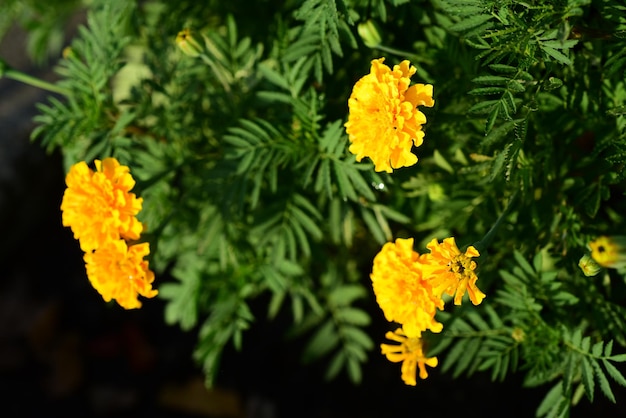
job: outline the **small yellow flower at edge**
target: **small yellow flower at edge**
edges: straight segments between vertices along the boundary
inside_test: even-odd
[[[626,236],[600,236],[588,244],[591,251],[591,257],[602,267],[618,269],[626,266]]]
[[[387,357],[390,362],[402,362],[401,371],[401,377],[406,385],[416,386],[416,379],[417,369],[419,369],[419,377],[424,380],[429,376],[425,366],[434,367],[438,366],[438,359],[434,357],[427,358],[424,354],[423,349],[423,344],[421,338],[408,338],[401,327],[392,332],[390,331],[386,333],[386,338],[401,344],[381,344],[381,353]]]

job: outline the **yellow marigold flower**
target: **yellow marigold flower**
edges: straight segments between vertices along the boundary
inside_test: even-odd
[[[435,295],[429,281],[424,280],[422,274],[422,267],[419,254],[413,250],[413,238],[408,239],[398,239],[393,243],[386,243],[374,259],[372,272],[370,276],[376,299],[387,320],[402,324],[406,333],[409,337],[419,337],[422,331],[429,329],[433,332],[440,332],[443,326],[435,320],[436,308],[443,309],[443,301],[440,297]]]
[[[415,386],[417,370],[419,367],[419,378],[426,379],[428,374],[425,366],[434,367],[438,366],[438,359],[435,357],[427,358],[424,354],[422,340],[419,338],[408,338],[401,327],[392,332],[390,331],[386,333],[386,338],[401,344],[381,344],[381,352],[392,362],[402,362],[401,371],[401,377],[405,384]]]
[[[370,74],[363,77],[355,84],[348,102],[349,118],[345,125],[351,144],[348,151],[356,155],[356,160],[361,161],[363,157],[368,157],[374,162],[376,172],[384,171],[391,173],[394,168],[408,167],[417,163],[417,156],[411,152],[412,145],[419,146],[423,143],[424,133],[421,126],[426,122],[426,117],[421,111],[417,110],[417,106],[433,107],[433,86],[426,84],[416,84],[410,87],[410,77],[417,71],[406,59],[391,69],[383,64],[384,58],[372,60]]]
[[[71,228],[83,251],[91,251],[108,241],[122,238],[130,240],[138,239],[143,229],[142,225],[135,217],[142,207],[142,199],[129,192],[134,187],[135,182],[127,166],[122,166],[115,158],[108,158],[101,161],[95,160],[96,172],[92,171],[85,162],[79,162],[71,167],[66,177],[66,188],[61,205],[63,225]]]
[[[468,247],[463,255],[456,245],[454,237],[443,239],[443,243],[439,243],[437,239],[433,239],[426,247],[432,252],[427,255],[424,270],[424,274],[429,276],[432,282],[432,286],[437,292],[446,293],[451,296],[454,296],[454,305],[460,305],[464,294],[467,291],[471,300],[474,305],[480,304],[485,296],[476,286],[477,277],[474,271],[476,267],[476,263],[471,259],[480,255],[478,251],[472,246]]]
[[[150,253],[148,242],[129,246],[123,239],[119,239],[106,242],[96,250],[87,252],[84,257],[88,277],[92,285],[107,303],[114,298],[120,306],[126,309],[132,309],[141,307],[141,303],[138,299],[138,295],[151,298],[157,295],[159,291],[151,289],[154,278],[154,274],[148,267],[149,262],[142,259]]]
[[[608,268],[621,268],[626,266],[626,236],[599,236],[598,238],[588,244],[591,250],[591,256],[600,266]]]

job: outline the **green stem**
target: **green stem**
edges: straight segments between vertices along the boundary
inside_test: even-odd
[[[202,52],[199,56],[213,71],[215,75],[221,83],[224,89],[228,93],[230,93],[230,89],[229,80],[226,79],[224,75],[216,65],[214,61],[210,57],[203,53]]]
[[[460,331],[450,330],[446,331],[442,337],[443,338],[470,338],[485,337],[495,335],[506,335],[510,334],[510,330],[502,328],[504,329],[491,329],[475,331]]]
[[[379,44],[373,49],[378,49],[384,52],[400,56],[415,56],[415,55],[409,52],[396,49]]]
[[[67,96],[71,94],[69,91],[56,85],[32,76],[9,67],[4,61],[0,60],[0,77],[4,76],[4,77],[18,81],[39,88],[52,92],[61,94]]]
[[[377,49],[383,52],[410,59],[413,63],[420,62],[425,62],[422,58],[415,54],[410,52],[397,49],[379,44],[371,49]],[[417,75],[427,82],[432,83],[432,77],[423,69],[421,65],[416,65]]]
[[[513,206],[517,196],[517,190],[511,197],[506,207],[494,224],[491,228],[481,240],[473,244],[477,251],[481,254],[485,251],[495,236],[499,228],[504,220],[508,215]]]

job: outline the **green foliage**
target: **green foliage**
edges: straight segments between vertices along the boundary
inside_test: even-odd
[[[352,48],[356,47],[356,41],[348,24],[354,23],[347,14],[347,6],[345,0],[305,0],[302,4],[294,13],[295,20],[304,21],[303,25],[293,28],[295,35],[284,53],[283,59],[287,62],[296,61],[303,57],[308,57],[311,63],[308,67],[313,69],[318,82],[322,82],[323,76],[322,66],[328,73],[332,74],[334,70],[332,53],[343,57],[343,51],[340,41],[340,34],[344,35]]]
[[[314,325],[318,328],[310,338],[303,352],[303,361],[306,363],[321,356],[333,354],[326,371],[326,379],[334,379],[342,369],[346,370],[351,380],[356,383],[360,382],[362,378],[362,363],[367,362],[367,354],[374,346],[371,337],[361,329],[370,324],[370,317],[367,312],[353,305],[355,301],[364,298],[367,294],[363,286],[352,284],[341,284],[340,273],[337,267],[332,265],[322,278],[324,285],[330,287],[326,289],[325,299],[327,310],[298,325],[292,330],[292,334],[297,335],[307,330]]]
[[[129,167],[137,183],[133,191],[144,199],[140,219],[146,223],[159,296],[167,301],[164,320],[198,336],[194,357],[212,384],[216,377],[223,351],[244,345],[246,332],[260,316],[289,319],[285,343],[304,342],[302,358],[306,368],[324,362],[328,379],[345,372],[355,383],[366,377],[368,357],[385,332],[375,328],[368,302],[374,302],[369,273],[380,246],[399,237],[413,237],[420,254],[431,239],[455,236],[460,246],[483,243],[477,263],[478,287],[488,295],[481,305],[447,308],[438,318],[445,325],[442,334],[427,335],[427,354],[441,356],[440,372],[458,377],[487,372],[495,382],[520,373],[526,386],[545,386],[546,396],[536,411],[540,417],[565,417],[583,395],[594,401],[598,390],[609,400],[625,381],[621,367],[626,349],[626,278],[623,270],[605,269],[597,276],[585,277],[577,265],[590,240],[599,235],[625,235],[626,91],[626,8],[618,1],[564,0],[557,1],[477,0],[388,1],[326,0],[243,2],[152,1],[147,2],[97,1],[90,3],[86,22],[57,68],[68,97],[50,96],[40,109],[33,137],[48,150],[62,149],[66,165],[113,156]],[[434,85],[435,108],[425,110],[424,143],[413,150],[420,162],[389,174],[374,172],[370,160],[355,161],[344,127],[351,88],[368,70],[371,60],[383,56],[390,66],[408,58],[417,68],[412,82]],[[185,55],[175,45],[176,34],[187,26],[205,52],[196,58]],[[358,38],[358,23],[374,22],[383,43],[370,49]],[[267,309],[256,307],[258,301],[267,301]]]
[[[59,74],[65,78],[59,83],[74,93],[65,103],[51,96],[49,105],[38,105],[41,114],[34,119],[41,124],[31,135],[35,138],[42,134],[41,144],[49,149],[60,146],[68,148],[68,152],[74,152],[74,159],[91,160],[100,155],[115,155],[118,147],[123,149],[129,145],[129,139],[125,137],[125,129],[135,116],[131,112],[117,111],[115,115],[104,115],[113,104],[113,95],[109,85],[111,78],[122,68],[121,55],[131,38],[126,34],[129,15],[134,9],[132,3],[115,3],[111,5],[103,5],[98,13],[92,13],[88,19],[89,30],[82,25],[79,29],[80,37],[73,42],[67,59],[63,60],[58,68]]]
[[[569,280],[558,279],[556,270],[544,270],[551,265],[544,260],[544,252],[536,253],[531,265],[520,252],[514,251],[515,262],[510,268],[499,272],[503,285],[497,292],[492,303],[481,305],[481,309],[465,308],[455,317],[446,312],[439,316],[446,323],[447,331],[439,336],[431,336],[435,343],[427,355],[437,355],[447,349],[441,371],[452,371],[453,378],[461,375],[490,370],[492,380],[504,380],[507,375],[521,369],[526,373],[525,386],[544,385],[549,382],[557,382],[547,393],[537,410],[537,417],[568,417],[571,406],[576,405],[583,393],[592,401],[597,387],[610,401],[616,402],[610,381],[626,386],[626,380],[615,364],[626,361],[626,354],[613,354],[613,340],[603,341],[601,334],[584,335],[590,332],[588,324],[573,313],[572,306],[580,306],[580,301],[566,289]]]
[[[506,327],[496,311],[492,306],[486,304],[484,311],[484,318],[477,312],[473,310],[467,310],[462,317],[456,317],[452,320],[448,319],[448,315],[441,315],[442,320],[449,320],[447,330],[441,337],[439,342],[430,350],[429,355],[436,355],[454,343],[447,353],[442,366],[442,371],[452,371],[452,376],[457,377],[464,373],[469,376],[477,371],[483,371],[491,369],[491,380],[504,380],[508,373],[516,371],[518,367],[520,352],[520,342],[515,340],[512,336],[512,329]]]
[[[592,345],[590,336],[582,337],[582,330],[578,329],[572,334],[565,332],[563,342],[566,351],[562,362],[563,373],[558,382],[548,393],[539,406],[537,412],[537,417],[560,417],[569,415],[570,407],[578,402],[583,391],[591,402],[593,402],[596,385],[600,390],[611,402],[615,403],[615,397],[612,391],[609,379],[622,386],[626,386],[626,379],[613,363],[620,363],[626,361],[626,355],[611,355],[613,344],[612,340],[607,343],[599,341]]]
[[[34,0],[3,0],[2,9],[0,16],[0,40],[7,39],[12,26],[18,26],[27,33],[26,41],[27,51],[29,55],[36,63],[41,64],[60,53],[64,43],[64,27],[81,6],[83,2],[79,0],[59,0],[52,2],[46,2]]]

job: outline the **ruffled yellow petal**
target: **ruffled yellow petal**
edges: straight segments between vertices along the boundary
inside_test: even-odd
[[[422,278],[422,265],[420,261],[420,255],[413,250],[413,239],[398,239],[393,243],[386,243],[374,260],[372,272],[370,276],[376,299],[387,320],[397,322],[403,325],[405,333],[412,337],[417,337],[426,329],[439,333],[442,329],[442,325],[435,320],[436,309],[443,309],[443,300],[434,294],[429,282]]]
[[[115,158],[108,158],[101,161],[95,160],[95,172],[90,169],[85,162],[79,162],[71,167],[66,177],[67,188],[61,205],[63,225],[70,227],[85,253],[84,257],[88,278],[93,286],[101,295],[105,301],[116,300],[118,304],[126,309],[140,308],[141,303],[138,299],[139,295],[149,298],[154,297],[159,291],[151,289],[155,274],[148,268],[148,261],[143,260],[150,252],[148,243],[129,245],[127,241],[134,241],[139,239],[144,227],[136,217],[142,206],[142,200],[129,191],[136,185],[128,167],[121,165]]]
[[[437,239],[433,239],[427,246],[431,253],[425,256],[423,271],[423,276],[428,277],[435,292],[440,295],[444,293],[454,297],[454,305],[461,305],[464,294],[467,293],[471,301],[474,305],[480,304],[486,295],[476,287],[477,277],[474,270],[477,268],[476,262],[471,259],[480,256],[479,252],[472,246],[468,247],[464,254],[460,252],[455,242],[454,236],[443,240],[440,244]]]
[[[127,166],[121,166],[115,158],[108,158],[103,161],[95,160],[96,172],[92,171],[85,162],[79,162],[71,167],[66,177],[67,188],[64,193],[61,205],[63,225],[71,228],[83,251],[92,251],[106,241],[122,238],[130,240],[137,240],[142,232],[143,227],[136,217],[142,207],[142,199],[129,192],[135,184]]]
[[[429,376],[428,375],[425,365],[429,365],[428,366],[433,368],[437,366],[438,364],[438,359],[435,357],[431,358],[427,358],[422,362],[418,362],[417,364],[418,366],[420,371],[419,375],[421,379],[425,379]]]
[[[411,152],[412,146],[420,146],[423,141],[422,125],[427,122],[425,115],[417,109],[417,106],[433,107],[434,101],[432,97],[433,89],[431,85],[417,84],[410,87],[410,77],[417,71],[406,59],[391,69],[383,63],[385,58],[372,60],[370,73],[358,80],[348,101],[349,117],[345,125],[351,144],[348,151],[356,155],[356,160],[360,161],[365,157],[369,157],[374,164],[376,171],[392,172],[394,168],[406,167],[416,164],[419,159]]]
[[[106,242],[96,250],[87,252],[84,257],[88,277],[92,285],[107,302],[113,299],[121,306],[126,309],[132,309],[141,307],[141,303],[138,299],[139,295],[149,298],[156,296],[159,291],[151,289],[155,274],[148,268],[148,262],[142,259],[150,253],[148,242],[130,246],[128,246],[123,239]]]
[[[392,332],[387,332],[386,337],[400,344],[381,344],[381,353],[387,357],[390,362],[402,362],[401,371],[401,377],[405,384],[415,386],[417,371],[419,368],[419,375],[421,379],[426,379],[428,376],[425,366],[434,367],[438,366],[438,361],[436,357],[427,358],[424,354],[422,341],[419,337],[411,338],[406,335],[403,328],[399,328]]]

